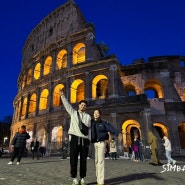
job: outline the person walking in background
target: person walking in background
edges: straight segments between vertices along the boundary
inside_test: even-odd
[[[112,138],[110,142],[110,147],[111,159],[113,160],[117,160],[117,145],[115,139],[116,138]]]
[[[143,153],[143,144],[141,140],[139,140],[139,157],[140,161],[144,162],[145,161]]]
[[[159,161],[158,154],[158,143],[157,138],[150,130],[148,133],[148,143],[150,146],[152,155],[151,153],[151,163],[149,164],[156,166],[161,165],[163,164]]]
[[[139,160],[139,143],[138,136],[134,136],[134,138],[132,146],[134,153],[135,159],[132,161],[138,162]]]
[[[46,154],[46,147],[42,146],[39,147],[39,152],[42,159]]]
[[[84,177],[86,177],[87,165],[88,150],[90,142],[90,140],[91,116],[85,112],[86,110],[87,103],[85,100],[81,100],[78,105],[78,110],[74,110],[65,97],[63,92],[64,91],[60,90],[61,99],[66,110],[70,116],[71,117],[69,131],[68,129],[68,133],[70,136],[70,166],[71,170],[70,171],[72,179],[73,177],[73,181],[72,185],[76,185],[80,184],[81,185],[85,185]],[[81,120],[89,129],[89,134],[85,135],[81,132],[79,125],[79,116]],[[78,155],[80,155],[80,174],[79,172],[80,178],[80,182],[78,182],[77,177],[78,156]]]
[[[62,148],[61,149],[62,155],[61,160],[63,160],[67,158],[68,152],[68,140],[66,137],[65,139],[62,143]]]
[[[9,161],[8,165],[12,165],[14,160],[15,160],[16,156],[17,158],[17,165],[19,165],[25,149],[26,147],[26,140],[30,138],[30,136],[26,131],[26,126],[24,125],[22,125],[20,131],[19,129],[19,133],[18,131],[13,138],[12,142],[11,143],[11,147],[12,153],[10,163]]]
[[[30,148],[32,155],[32,159],[34,159],[34,139],[33,139],[30,144]]]
[[[104,166],[105,158],[105,147],[106,143],[105,141],[109,139],[109,135],[108,132],[111,132],[109,133],[114,134],[119,137],[120,141],[122,138],[121,132],[119,135],[119,131],[114,128],[111,124],[101,119],[101,111],[99,110],[95,110],[93,115],[93,119],[91,121],[91,142],[94,143],[95,153],[95,164],[97,181],[98,185],[102,185],[104,184],[105,172]]]
[[[37,158],[38,161],[40,157],[39,149],[39,146],[40,144],[38,140],[36,138],[34,150]]]
[[[172,159],[171,154],[172,148],[171,147],[171,143],[169,139],[165,136],[163,137],[164,143],[163,144],[165,148],[165,153],[168,163],[168,164],[172,164],[175,165],[176,164],[176,160]]]
[[[32,158],[34,161],[35,155],[36,153],[37,160],[38,160],[40,156],[39,155],[39,142],[36,138],[34,142],[34,139],[30,144],[30,146],[32,154]]]

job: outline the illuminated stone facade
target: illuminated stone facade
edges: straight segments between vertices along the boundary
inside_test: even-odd
[[[149,62],[139,61],[135,61],[132,65],[126,66],[122,66],[115,55],[107,55],[108,47],[102,43],[95,43],[94,25],[86,22],[80,10],[72,0],[70,0],[52,12],[39,23],[33,30],[27,39],[23,49],[23,55],[21,71],[18,80],[18,93],[14,100],[14,112],[13,121],[11,129],[11,138],[18,131],[22,124],[26,125],[28,131],[32,137],[28,142],[27,147],[33,137],[37,137],[42,146],[46,146],[48,153],[60,149],[63,139],[68,137],[67,133],[69,126],[69,116],[62,105],[59,93],[59,89],[64,89],[66,96],[75,108],[81,99],[86,99],[88,103],[87,113],[93,114],[94,109],[98,108],[102,111],[104,119],[111,123],[123,133],[123,142],[118,144],[119,152],[123,152],[123,146],[131,144],[134,134],[138,134],[146,147],[147,145],[147,133],[154,125],[159,134],[165,134],[169,136],[172,141],[173,151],[178,154],[185,149],[185,144],[182,139],[185,135],[185,118],[184,114],[185,102],[185,94],[184,89],[185,85],[184,66],[181,66],[185,58],[178,56],[155,57],[149,58]],[[156,96],[151,99],[147,98],[146,90],[150,90],[154,92]]]

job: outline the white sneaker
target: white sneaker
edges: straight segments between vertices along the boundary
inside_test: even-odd
[[[176,164],[176,160],[174,160],[173,163],[174,166]]]
[[[12,165],[13,163],[11,160],[8,164],[8,165]]]
[[[78,181],[76,180],[78,179],[74,179],[72,185],[79,185]]]
[[[20,162],[17,162],[17,165],[20,165]]]

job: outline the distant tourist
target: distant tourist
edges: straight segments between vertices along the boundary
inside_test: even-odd
[[[172,152],[171,144],[170,140],[165,136],[163,137],[164,143],[163,144],[165,148],[165,152],[168,163],[169,164],[174,164],[172,165],[176,164],[176,160],[174,160],[171,156],[171,150]]]

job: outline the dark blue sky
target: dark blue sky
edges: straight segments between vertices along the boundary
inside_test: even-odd
[[[78,4],[83,14],[87,21],[94,23],[96,32],[96,42],[104,41],[110,49],[110,54],[112,53],[116,54],[118,58],[123,65],[131,64],[133,60],[143,58],[146,60],[151,56],[176,55],[180,55],[185,56],[185,1],[183,0],[132,0],[114,0],[76,0],[75,2]],[[26,39],[36,25],[49,13],[62,4],[66,2],[66,0],[9,0],[1,2],[0,13],[0,43],[0,62],[1,66],[0,79],[0,85],[1,89],[0,94],[0,120],[3,120],[4,117],[13,114],[13,101],[17,93],[17,80],[21,69],[22,51]]]

